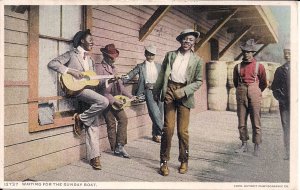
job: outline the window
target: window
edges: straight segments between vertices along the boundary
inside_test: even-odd
[[[30,87],[29,88],[29,131],[32,132],[39,131],[47,129],[60,127],[73,124],[72,117],[75,109],[73,108],[74,101],[73,99],[64,97],[64,93],[61,89],[59,82],[59,74],[49,69],[47,65],[52,59],[64,53],[72,48],[71,40],[77,31],[87,28],[86,23],[88,10],[86,6],[51,6],[47,5],[45,6],[31,6],[29,14],[29,63],[28,78]],[[40,105],[53,105],[55,114],[53,122],[49,124],[42,124],[38,122],[39,118],[38,114],[41,110]]]

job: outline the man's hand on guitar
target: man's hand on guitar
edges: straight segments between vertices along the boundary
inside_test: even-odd
[[[67,72],[69,74],[73,76],[74,78],[78,79],[78,80],[83,78],[84,76],[80,71],[74,70],[69,69]]]
[[[121,107],[122,109],[123,103],[121,100],[115,100],[114,104],[113,102],[114,106],[115,106],[120,109]]]

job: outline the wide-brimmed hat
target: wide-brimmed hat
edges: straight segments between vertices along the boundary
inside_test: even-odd
[[[119,56],[119,51],[116,49],[114,44],[109,44],[104,47],[106,48],[100,48],[100,50],[102,53],[107,55],[113,58],[115,58]]]
[[[250,39],[244,43],[240,46],[241,50],[246,51],[254,52],[258,51],[258,46],[254,40],[255,39]]]
[[[78,31],[74,36],[72,42],[73,40],[73,47],[77,48],[79,45],[82,38],[88,34],[91,35],[90,30],[89,29],[82,31]]]
[[[145,45],[145,50],[151,53],[152,54],[156,55],[156,47],[155,46],[151,44],[152,45],[146,46]]]
[[[180,34],[180,35],[177,36],[176,39],[177,41],[181,41],[183,37],[187,36],[188,35],[194,35],[196,39],[200,37],[200,33],[199,32],[192,29],[187,29],[183,30]]]

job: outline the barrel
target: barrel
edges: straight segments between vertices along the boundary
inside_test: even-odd
[[[262,93],[261,111],[263,113],[269,113],[270,108],[271,104],[271,90],[268,88],[266,88]]]
[[[233,78],[233,72],[235,65],[236,65],[242,61],[229,61],[231,62],[227,62],[227,86],[230,88],[234,87]]]
[[[226,111],[227,105],[228,96],[227,93],[227,89],[224,85],[223,87],[212,87],[208,89],[208,108],[209,110],[220,111]]]
[[[231,111],[237,111],[237,107],[236,94],[236,88],[231,88],[229,89],[228,98],[228,110]]]
[[[226,86],[227,76],[227,66],[226,62],[222,61],[212,61],[208,63],[207,62],[206,68],[207,66],[207,79],[208,87],[224,87]]]
[[[279,104],[278,99],[277,101],[273,95],[272,93],[271,95],[271,102],[269,112],[272,113],[278,113],[279,111]]]

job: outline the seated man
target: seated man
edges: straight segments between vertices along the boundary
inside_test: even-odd
[[[154,60],[156,53],[156,47],[151,45],[145,47],[145,53],[144,53],[146,60],[142,63],[138,64],[134,69],[129,72],[124,80],[125,83],[130,80],[137,75],[139,75],[138,83],[138,87],[135,95],[138,96],[142,94],[145,94],[148,111],[150,117],[152,121],[152,140],[155,142],[160,143],[160,137],[162,132],[163,124],[162,119],[163,121],[163,106],[162,102],[154,100],[152,91],[155,83],[157,79],[158,74],[161,68],[161,64],[155,63]]]
[[[125,158],[129,158],[130,156],[126,151],[124,147],[127,143],[127,128],[128,118],[123,108],[122,110],[123,102],[115,98],[114,96],[119,95],[124,95],[130,98],[136,98],[126,91],[122,81],[119,78],[114,80],[109,80],[110,84],[107,83],[100,85],[98,91],[106,97],[109,101],[109,105],[107,109],[103,113],[107,126],[108,139],[110,143],[111,149],[115,155],[120,156]],[[103,53],[103,58],[102,62],[95,65],[96,73],[99,75],[117,75],[117,72],[114,63],[119,55],[119,51],[116,49],[114,44],[109,44],[99,50]],[[112,107],[113,105],[120,109],[117,110]],[[118,126],[116,126],[116,119],[118,123]]]
[[[108,105],[108,99],[91,89],[84,89],[76,94],[72,94],[71,96],[77,98],[77,99],[90,105],[90,108],[86,110],[81,114],[75,114],[74,117],[75,117],[74,132],[77,136],[81,135],[81,130],[85,127],[87,135],[86,136],[86,142],[88,159],[92,167],[99,170],[101,169],[100,159],[99,140],[99,125],[98,118],[101,113]],[[73,43],[74,49],[70,50],[54,59],[48,63],[48,67],[53,70],[59,73],[64,74],[69,74],[78,79],[83,78],[82,72],[92,70],[94,70],[94,63],[90,56],[87,53],[92,50],[93,45],[93,41],[92,36],[89,29],[84,31],[80,31],[76,33],[73,39]]]

